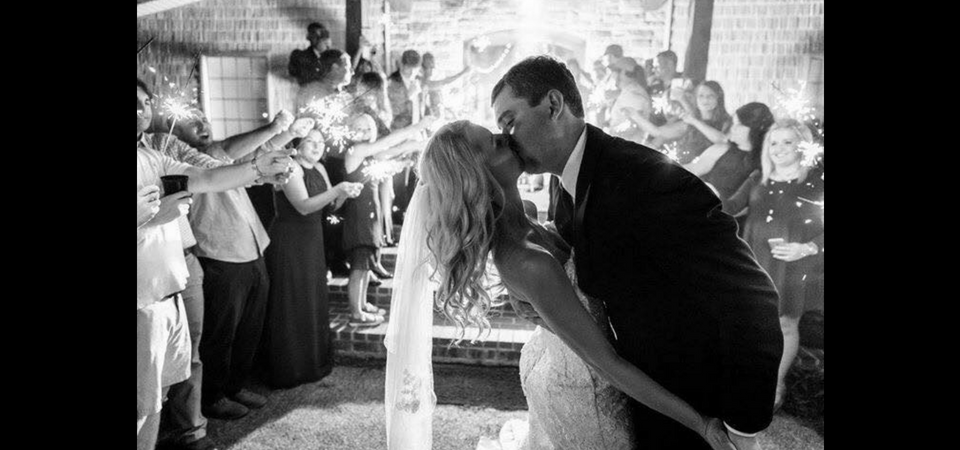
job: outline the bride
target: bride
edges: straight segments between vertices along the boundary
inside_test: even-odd
[[[420,160],[421,185],[414,193],[401,236],[390,321],[384,343],[388,350],[385,397],[388,449],[395,450],[429,449],[432,445],[432,414],[435,404],[431,363],[433,298],[431,284],[438,283],[435,300],[447,316],[461,326],[489,327],[486,317],[493,301],[488,291],[487,258],[491,252],[502,283],[511,295],[530,302],[544,321],[521,351],[520,374],[529,409],[529,432],[516,444],[523,449],[629,449],[635,447],[625,395],[699,433],[715,449],[734,449],[719,419],[703,416],[616,353],[610,342],[612,335],[601,304],[583,295],[576,287],[570,248],[554,233],[526,218],[517,186],[522,167],[507,138],[465,121],[458,121],[441,128],[430,141]]]

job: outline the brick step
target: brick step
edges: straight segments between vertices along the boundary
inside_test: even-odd
[[[456,348],[450,346],[458,334],[456,326],[439,311],[435,311],[433,323],[433,355],[435,361],[500,366],[518,366],[520,351],[536,327],[532,324],[518,317],[509,304],[505,303],[492,309],[489,318],[491,328],[482,338],[470,344],[469,340],[477,337],[479,329],[475,327],[469,327],[465,330],[464,339]],[[353,327],[349,325],[350,312],[347,293],[347,278],[335,278],[329,282],[329,305],[331,317],[331,331],[335,347],[338,354],[354,357],[385,359],[386,355],[383,339],[390,316],[390,302],[392,293],[393,279],[385,280],[381,286],[368,288],[368,302],[386,310],[386,322],[374,327]]]
[[[518,366],[521,348],[530,338],[535,328],[532,324],[526,329],[492,328],[483,338],[471,343],[469,340],[477,336],[478,329],[474,327],[467,328],[463,340],[455,348],[451,345],[459,333],[454,325],[435,325],[433,327],[433,361],[440,362],[461,363],[494,366]],[[374,327],[353,327],[348,324],[349,318],[348,313],[339,313],[331,318],[331,331],[335,350],[339,355],[386,360],[387,353],[383,343],[388,321]]]
[[[499,327],[519,329],[534,328],[526,321],[519,317],[503,295],[497,299],[504,304],[492,308],[488,317],[492,324]],[[328,286],[329,296],[328,300],[331,314],[349,312],[348,279],[344,277],[337,277],[329,281]],[[394,279],[383,280],[381,285],[377,287],[368,286],[367,301],[372,304],[389,312],[393,287]],[[440,311],[435,311],[434,320],[435,325],[449,324],[445,316]]]

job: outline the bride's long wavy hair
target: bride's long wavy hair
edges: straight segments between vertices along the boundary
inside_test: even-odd
[[[478,336],[489,330],[488,314],[495,301],[490,291],[497,288],[498,281],[491,278],[488,257],[500,238],[496,226],[502,215],[506,196],[485,163],[485,157],[480,149],[470,143],[466,135],[467,121],[458,121],[447,125],[436,132],[421,155],[418,171],[424,183],[420,188],[425,189],[430,207],[426,220],[427,246],[437,262],[434,277],[439,283],[436,301],[446,316],[456,324],[460,333],[456,342],[462,340],[466,326],[474,325],[480,329]]]

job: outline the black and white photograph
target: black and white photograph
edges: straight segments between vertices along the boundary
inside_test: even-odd
[[[824,0],[137,0],[137,450],[822,450],[824,446]]]

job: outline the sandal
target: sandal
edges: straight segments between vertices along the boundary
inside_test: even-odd
[[[383,316],[368,314],[370,313],[362,313],[359,315],[352,315],[348,323],[350,326],[357,327],[376,326],[384,322],[384,318]]]
[[[384,316],[387,312],[386,310],[378,307],[366,301],[362,306],[363,311],[372,314],[376,314],[380,316]]]

